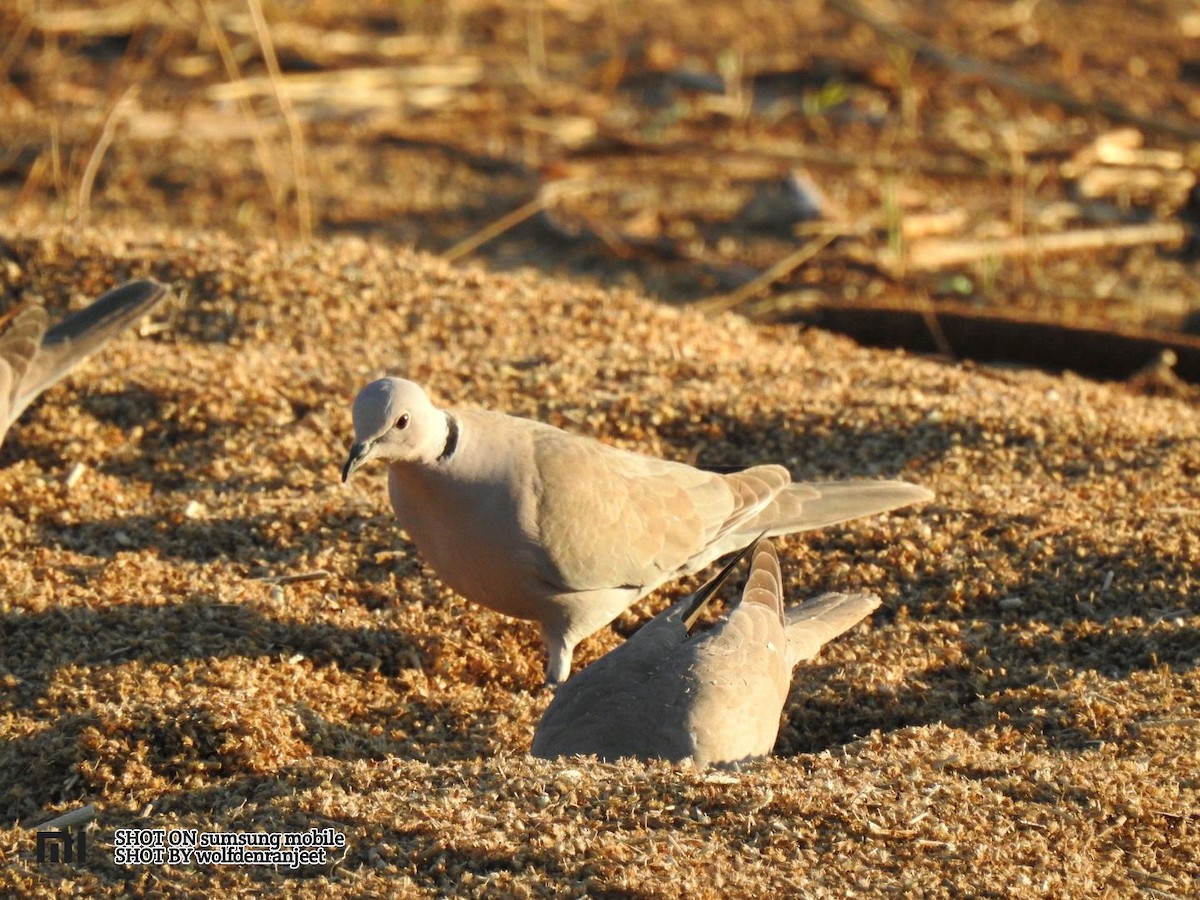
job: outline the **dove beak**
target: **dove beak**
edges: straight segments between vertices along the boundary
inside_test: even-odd
[[[351,448],[347,459],[342,469],[342,483],[347,482],[353,473],[368,461],[374,442],[364,441],[353,444]]]

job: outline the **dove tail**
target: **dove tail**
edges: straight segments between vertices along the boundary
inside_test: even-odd
[[[755,544],[749,575],[743,591],[742,603],[763,605],[772,610],[782,620],[783,616],[782,579],[777,553],[769,540],[760,540]]]
[[[14,379],[10,414],[13,419],[40,393],[64,377],[74,366],[147,312],[166,293],[166,286],[153,280],[141,279],[123,284],[107,292],[87,307],[69,316],[42,334],[40,344],[20,379]]]
[[[7,428],[20,414],[24,408],[20,401],[22,382],[28,369],[38,352],[47,323],[47,316],[43,307],[35,306],[24,308],[8,316],[0,326],[4,328],[0,336],[0,441],[2,441]]]
[[[86,308],[72,314],[47,331],[43,339],[43,349],[52,351],[62,345],[69,344],[71,359],[87,355],[112,336],[132,324],[153,306],[167,290],[165,285],[151,279],[139,279],[121,285],[105,293]]]
[[[753,542],[745,546],[729,560],[719,573],[707,582],[692,595],[682,614],[684,626],[688,633],[692,631],[695,624],[709,603],[740,561],[752,551],[757,551],[758,542]]]
[[[742,530],[765,528],[769,537],[819,528],[929,500],[934,496],[932,492],[917,485],[899,481],[860,481],[793,483],[780,491],[769,505],[752,521],[743,526]]]
[[[813,658],[825,644],[856,625],[880,605],[880,599],[875,595],[868,593],[827,593],[796,607],[789,608],[785,615],[789,649],[792,663]]]

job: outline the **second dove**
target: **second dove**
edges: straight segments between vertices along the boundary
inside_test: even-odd
[[[424,558],[446,584],[466,598],[504,614],[538,622],[547,653],[546,681],[554,685],[568,678],[575,646],[663,583],[694,572],[762,536],[770,537],[823,527],[931,499],[931,491],[898,481],[795,482],[780,465],[758,465],[726,475],[630,452],[535,421],[480,409],[439,409],[415,382],[389,377],[370,382],[353,402],[354,443],[341,473],[344,482],[365,463],[377,459],[387,464],[389,494],[393,510]]]

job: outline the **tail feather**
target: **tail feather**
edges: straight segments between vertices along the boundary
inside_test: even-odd
[[[743,527],[745,531],[766,528],[769,537],[830,526],[859,517],[877,514],[908,505],[929,500],[934,497],[932,492],[917,485],[899,481],[875,481],[860,480],[840,482],[814,482],[798,483],[785,488],[762,513]]]
[[[783,614],[782,579],[777,553],[770,541],[762,540],[757,543],[754,549],[749,575],[742,594],[742,603],[763,605],[769,608],[782,620]]]
[[[793,663],[813,658],[825,644],[856,625],[880,605],[880,599],[875,594],[861,593],[828,593],[786,611],[785,615],[789,654]]]
[[[750,542],[726,563],[719,573],[712,578],[688,598],[682,614],[682,618],[686,632],[691,633],[695,624],[709,603],[717,594],[718,589],[722,586],[737,565],[756,545]]]
[[[16,405],[22,383],[33,359],[37,355],[48,320],[44,307],[27,307],[7,316],[5,323],[6,327],[0,335],[0,438],[24,407]]]
[[[163,297],[167,286],[149,279],[139,279],[119,286],[107,292],[87,307],[71,315],[45,332],[40,348],[24,375],[18,382],[13,402],[14,418],[40,393],[65,376],[72,368],[114,336],[137,320]]]
[[[14,373],[14,382],[19,382],[34,356],[37,352],[47,324],[47,317],[44,308],[35,306],[22,309],[12,316],[0,339],[0,358]]]
[[[72,356],[86,356],[111,337],[132,324],[149,310],[166,293],[166,286],[152,279],[138,279],[118,286],[105,293],[88,306],[70,315],[47,331],[43,340],[43,350],[52,354],[58,351],[64,352],[69,344]]]

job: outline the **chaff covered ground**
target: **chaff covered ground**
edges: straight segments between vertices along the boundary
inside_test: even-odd
[[[56,314],[131,276],[156,275],[176,290],[170,303],[30,409],[0,448],[0,894],[389,896],[413,895],[1193,897],[1200,864],[1200,672],[1198,387],[1156,370],[1126,385],[868,351],[826,333],[662,308],[647,298],[737,307],[764,320],[805,314],[876,315],[894,337],[902,310],[947,359],[972,357],[972,333],[995,339],[1000,318],[1072,329],[1155,328],[1195,349],[1198,100],[1200,16],[1182,4],[717,0],[643,2],[261,3],[257,0],[0,4],[0,310],[42,301]],[[441,400],[507,409],[661,456],[720,464],[780,460],[799,477],[903,476],[938,491],[934,504],[780,542],[791,600],[838,587],[878,590],[884,607],[798,675],[774,759],[731,774],[658,766],[531,762],[524,754],[542,706],[536,631],[465,604],[425,571],[389,516],[380,471],[338,485],[357,387],[385,370],[424,380]],[[335,830],[348,842],[325,866],[117,865],[113,850],[119,828],[186,828],[221,833]],[[95,813],[85,867],[35,862],[35,826],[91,804]],[[1115,363],[1114,345],[1067,333],[1068,354],[1049,354],[1045,332],[1018,329],[1001,350],[1063,369]],[[579,663],[597,658],[689,583],[646,602],[580,648]]]
[[[1197,525],[1200,428],[1193,404],[1066,376],[955,365],[858,347],[826,333],[674,311],[637,297],[524,275],[496,275],[352,238],[281,246],[194,232],[77,232],[3,226],[4,280],[9,293],[61,309],[132,275],[156,275],[178,293],[137,335],[124,337],[27,412],[0,452],[0,894],[251,896],[274,888],[295,896],[439,895],[764,896],[1193,896],[1200,867],[1200,622]],[[544,698],[536,629],[467,605],[426,572],[391,520],[378,470],[343,488],[336,477],[350,436],[348,405],[359,384],[385,370],[420,379],[442,400],[504,408],[660,456],[723,464],[781,460],[799,477],[901,476],[936,490],[934,504],[780,542],[790,599],[833,588],[872,588],[884,597],[881,610],[797,674],[775,757],[733,774],[657,765],[530,761],[525,754]],[[327,865],[292,871],[236,865],[117,866],[112,847],[118,828],[191,828],[208,832],[337,830],[348,843]],[[34,826],[90,802],[97,811],[84,867],[35,861]],[[622,639],[606,630],[580,648],[586,664]],[[649,599],[618,623],[627,632],[671,594]]]

